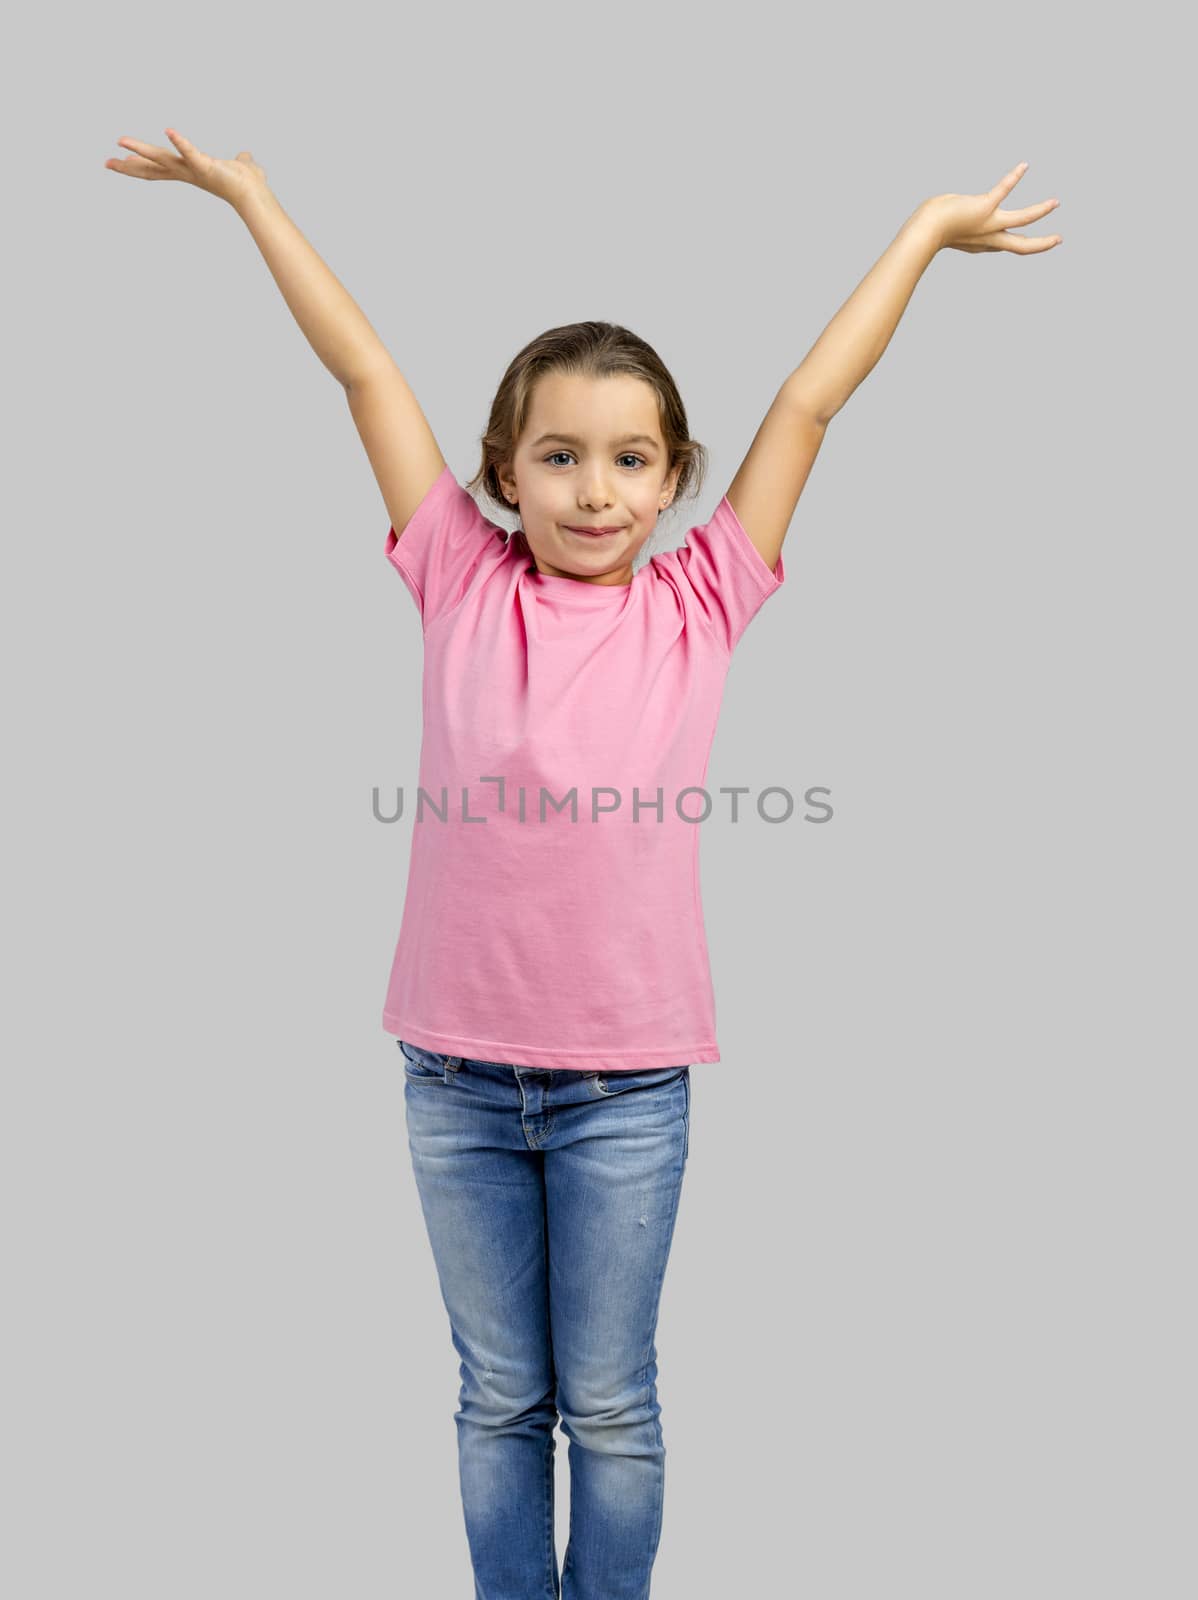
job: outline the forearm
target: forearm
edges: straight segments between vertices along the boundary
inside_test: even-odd
[[[263,187],[235,207],[256,242],[292,314],[323,365],[347,388],[358,378],[390,357],[360,308],[289,217],[271,191]]]
[[[834,317],[804,359],[782,386],[802,411],[826,424],[842,407],[883,354],[923,272],[939,249],[939,239],[921,207],[906,221],[893,241]]]

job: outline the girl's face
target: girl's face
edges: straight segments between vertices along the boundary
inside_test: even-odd
[[[498,472],[502,489],[511,503],[518,501],[523,530],[538,571],[594,584],[626,585],[632,582],[632,562],[674,493],[680,468],[668,471],[654,389],[642,379],[625,374],[600,379],[551,372],[536,384],[528,421],[509,468]],[[619,531],[595,538],[572,529],[612,527]]]

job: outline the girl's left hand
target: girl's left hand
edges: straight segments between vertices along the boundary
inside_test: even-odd
[[[1056,198],[1017,210],[1002,211],[1000,205],[1026,171],[1028,163],[1023,162],[1001,179],[991,191],[977,195],[946,194],[935,196],[924,202],[917,213],[932,229],[939,248],[953,248],[972,253],[987,251],[1009,251],[1023,254],[1040,253],[1062,242],[1059,235],[1033,238],[1010,233],[1004,230],[1038,221],[1060,203]]]

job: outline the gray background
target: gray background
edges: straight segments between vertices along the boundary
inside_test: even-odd
[[[25,17],[9,64],[7,193],[6,886],[4,1590],[15,1599],[468,1596],[452,1414],[460,1378],[408,1161],[400,1056],[380,1017],[402,906],[411,827],[372,820],[371,789],[416,786],[422,656],[415,604],[382,553],[388,520],[341,390],[307,346],[238,216],[207,194],[105,171],[122,134],[164,145],[167,123],[215,155],[251,149],[289,213],[355,296],[411,381],[458,479],[473,473],[489,400],[510,356],[544,327],[591,316],[626,322],[673,370],[712,469],[662,543],[711,515],[777,389],[923,197],[984,190],[1026,158],[1011,205],[1060,196],[1060,210],[1025,232],[1064,235],[1046,256],[941,254],[928,268],[882,361],[833,422],[786,539],[787,582],[752,622],[731,666],[709,783],[830,787],[833,822],[705,824],[700,860],[724,1062],[694,1068],[691,1154],[657,1337],[668,1484],[653,1596],[1172,1597],[1194,1593],[1192,838],[1192,186],[1176,13],[1151,5],[1109,31],[1074,7],[799,9],[724,7],[339,8],[313,18],[262,6]],[[568,1518],[565,1438],[558,1434],[559,1555]]]

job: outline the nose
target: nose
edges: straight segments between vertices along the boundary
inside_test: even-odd
[[[598,472],[593,472],[586,484],[580,504],[591,512],[600,511],[611,507],[612,500],[606,483]]]

